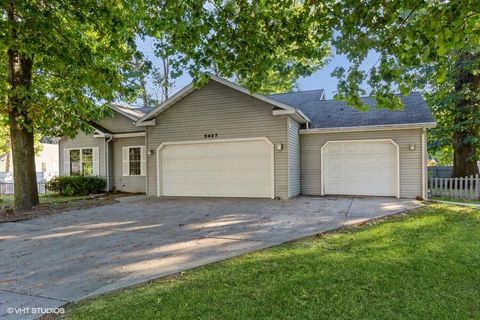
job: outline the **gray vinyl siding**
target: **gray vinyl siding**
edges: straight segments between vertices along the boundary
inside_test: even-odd
[[[134,121],[123,115],[117,112],[113,111],[113,116],[102,120],[96,121],[99,125],[113,133],[118,133],[137,132],[144,131],[143,127],[139,127],[135,126]]]
[[[129,138],[122,138],[114,139],[113,150],[113,172],[114,188],[117,190],[126,192],[143,193],[145,192],[146,182],[146,176],[123,176],[123,168],[122,149],[123,147],[140,146],[145,146],[145,137],[131,137]]]
[[[79,132],[75,138],[71,139],[66,137],[62,137],[59,142],[59,174],[64,176],[64,149],[72,148],[76,148],[99,147],[99,175],[106,178],[106,170],[105,147],[105,139],[93,137],[82,132]]]
[[[383,139],[391,139],[399,145],[400,161],[400,197],[405,198],[414,198],[422,195],[422,129],[403,129],[401,130],[385,130],[358,132],[303,134],[300,135],[301,143],[301,192],[305,195],[321,195],[321,148],[327,141],[346,140]],[[415,144],[415,150],[410,150],[409,146],[411,143]]]
[[[300,181],[300,143],[299,130],[300,126],[298,122],[288,117],[288,150],[289,172],[289,197],[294,197],[300,194],[301,190]]]
[[[159,115],[156,119],[156,125],[147,127],[147,150],[155,150],[155,155],[147,155],[147,164],[148,194],[153,196],[157,195],[157,172],[156,151],[160,144],[164,142],[205,140],[204,135],[210,133],[218,133],[217,139],[224,139],[266,137],[274,144],[280,144],[287,145],[287,116],[272,116],[273,106],[248,95],[213,81],[193,92]],[[288,198],[288,164],[286,147],[280,150],[274,148],[274,172],[275,187],[274,193],[276,197]]]
[[[113,147],[113,139],[108,142],[109,138],[106,139],[107,143],[106,145],[107,149],[106,156],[107,157],[108,175],[108,186],[109,190],[113,190],[114,188],[114,183],[113,158],[114,160],[113,155],[114,154]]]

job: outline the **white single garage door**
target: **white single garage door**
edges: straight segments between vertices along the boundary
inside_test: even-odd
[[[168,196],[192,196],[215,197],[250,197],[273,198],[273,146],[271,142],[264,138],[256,139],[234,140],[201,141],[188,143],[171,144],[167,143],[159,147],[158,157],[159,173],[158,182],[160,186],[159,195]]]
[[[398,146],[391,140],[365,140],[360,141],[329,141],[322,149],[322,155],[323,163],[322,172],[323,178],[324,194],[351,195],[394,196],[399,196],[398,171]]]

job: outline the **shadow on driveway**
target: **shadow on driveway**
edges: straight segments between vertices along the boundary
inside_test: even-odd
[[[0,317],[25,319],[27,315],[7,314],[7,307],[58,307],[68,302],[128,286],[281,243],[375,218],[404,211],[422,205],[416,201],[391,198],[303,197],[282,201],[262,199],[168,198],[129,197],[115,204],[30,220],[25,222],[0,224]]]

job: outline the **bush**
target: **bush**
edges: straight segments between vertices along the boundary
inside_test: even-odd
[[[106,180],[100,177],[86,176],[59,176],[55,177],[46,183],[46,187],[47,191],[57,193],[64,196],[80,196],[104,192],[106,187]]]

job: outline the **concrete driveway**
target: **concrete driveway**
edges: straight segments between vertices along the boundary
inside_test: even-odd
[[[154,198],[136,197],[125,197],[117,204],[77,211],[15,223],[0,224],[0,317],[15,318],[34,318],[27,309],[23,309],[24,314],[7,314],[13,312],[7,307],[35,308],[57,307],[71,301],[132,285],[163,276],[321,232],[418,207],[420,203],[416,201],[390,198],[300,197],[285,201],[257,199]]]

